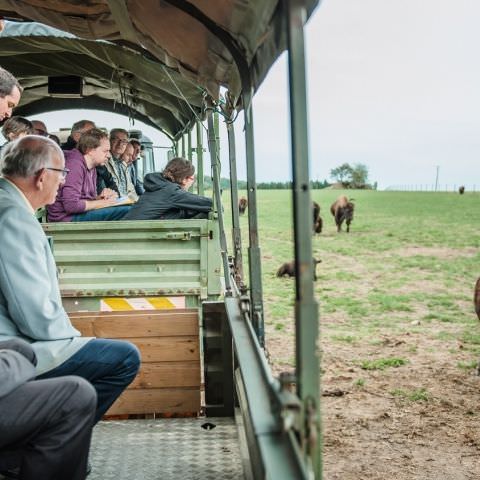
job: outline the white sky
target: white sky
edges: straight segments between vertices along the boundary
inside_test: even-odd
[[[343,162],[367,164],[371,181],[378,181],[380,189],[395,185],[432,184],[439,165],[439,184],[476,184],[480,190],[480,65],[478,53],[480,42],[480,2],[476,0],[403,0],[324,0],[311,18],[306,30],[309,100],[311,178],[328,180],[330,170]],[[258,181],[291,180],[286,56],[284,55],[274,66],[255,97],[254,118]],[[128,126],[128,120],[118,116],[115,125],[109,125],[111,115],[91,112],[84,114],[66,112],[38,116],[45,119],[51,131],[85,117],[94,119],[101,127]],[[243,155],[243,139],[238,135],[239,178],[246,179]],[[157,144],[166,145],[165,137],[156,134],[153,129],[142,128]],[[223,176],[227,170],[226,146],[222,145]],[[244,125],[240,117],[239,133]]]

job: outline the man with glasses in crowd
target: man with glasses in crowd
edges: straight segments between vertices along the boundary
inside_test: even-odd
[[[111,174],[118,188],[119,193],[122,198],[128,196],[129,190],[129,179],[127,169],[127,165],[123,162],[122,157],[126,149],[129,142],[128,137],[128,133],[125,129],[115,128],[110,131],[110,145],[111,157],[106,165],[107,169]]]
[[[45,366],[44,353],[37,350],[36,339],[29,336],[23,322],[39,319],[35,312],[32,316],[23,306],[30,301],[31,293],[40,290],[40,296],[33,295],[41,306],[39,312],[44,313],[52,302],[49,295],[45,295],[45,280],[38,271],[37,259],[30,263],[34,250],[46,258],[51,255],[46,238],[34,214],[35,207],[54,198],[56,190],[63,180],[64,170],[62,154],[49,140],[39,139],[47,143],[45,148],[38,144],[35,136],[12,142],[2,154],[8,156],[19,142],[32,147],[34,152],[43,151],[50,163],[36,172],[37,165],[30,166],[24,161],[16,174],[7,168],[4,176],[0,180],[0,276],[0,469],[10,469],[1,473],[6,477],[27,480],[42,478],[66,478],[81,480],[86,477],[89,446],[96,405],[96,392],[90,383],[80,377],[70,376],[36,381],[38,358],[42,357],[41,365]],[[13,75],[0,67],[0,120],[10,116],[12,110],[19,102],[22,88]],[[25,269],[27,278],[33,277],[28,286],[17,291],[17,285],[23,285]],[[72,327],[72,339],[63,341],[72,344],[66,349],[81,347],[82,343],[73,346],[73,335],[79,335]],[[50,259],[49,264],[52,278],[56,278],[55,263]],[[47,325],[36,327],[47,330]],[[45,261],[40,263],[40,269],[45,265]],[[4,171],[2,157],[0,163]],[[28,154],[24,160],[29,161]]]

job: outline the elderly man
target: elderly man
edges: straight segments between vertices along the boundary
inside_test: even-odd
[[[124,129],[116,128],[111,130],[110,135],[110,145],[111,157],[106,166],[113,178],[118,188],[121,197],[125,197],[128,196],[129,190],[129,177],[127,173],[127,166],[121,158],[127,148],[128,142],[128,132]]]
[[[128,211],[130,206],[115,206],[118,202],[116,192],[106,188],[97,195],[97,174],[96,167],[103,165],[107,162],[110,155],[110,144],[106,133],[98,129],[92,129],[82,134],[78,143],[78,148],[65,152],[66,163],[70,172],[65,183],[59,190],[56,201],[47,207],[49,221],[55,222],[80,221],[99,221],[120,220]]]
[[[0,340],[0,432],[0,468],[14,468],[15,478],[30,480],[40,478],[70,478],[76,480],[83,480],[87,473],[87,461],[96,404],[96,393],[92,386],[84,379],[72,376],[42,380],[35,380],[37,359],[34,349],[28,343],[20,339]],[[12,110],[19,100],[22,88],[10,73],[0,68],[0,119],[10,116]],[[8,305],[2,289],[6,278],[6,266],[0,258],[0,319],[8,315]],[[12,184],[19,206],[29,212],[32,207],[17,187]],[[2,214],[0,221],[0,236],[16,235],[8,231]],[[2,198],[1,208],[15,211],[15,206]],[[12,471],[1,471],[9,478]],[[0,178],[0,182],[9,182]],[[31,265],[32,271],[37,265]]]
[[[134,378],[139,368],[139,352],[133,344],[121,341],[81,337],[79,332],[73,327],[63,307],[59,289],[55,262],[46,237],[34,214],[35,209],[53,203],[68,171],[65,167],[63,153],[53,141],[45,137],[27,136],[7,145],[3,151],[0,184],[0,299],[0,339],[20,338],[29,341],[39,361],[36,367],[37,380],[75,374],[91,382],[99,397],[94,421],[98,421]]]

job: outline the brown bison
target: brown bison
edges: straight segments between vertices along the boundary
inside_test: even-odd
[[[242,196],[239,200],[238,204],[239,214],[242,215],[244,214],[248,205],[248,203],[247,198],[243,197]]]
[[[465,191],[465,187],[463,186],[464,185],[460,186],[458,192],[459,190],[459,194],[463,195]]]
[[[320,205],[316,202],[314,200],[312,205],[313,211],[313,232],[316,233],[321,233],[323,225],[323,221],[321,217],[320,216]]]
[[[282,265],[278,270],[276,274],[277,277],[282,277],[286,275],[290,277],[295,277],[296,275],[295,261],[290,261],[292,262],[287,262],[283,264]],[[316,265],[322,261],[314,258],[312,259],[313,263],[313,280],[315,281],[317,280],[316,269]]]
[[[349,232],[350,224],[353,220],[354,204],[347,197],[342,195],[331,205],[330,209],[331,213],[334,217],[337,228],[337,232],[340,232],[342,225],[345,220],[347,227],[346,231]]]
[[[474,291],[474,303],[475,311],[480,321],[480,276],[477,280]]]

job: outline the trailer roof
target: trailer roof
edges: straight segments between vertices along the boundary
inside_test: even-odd
[[[8,22],[0,36],[0,64],[17,75],[25,89],[17,114],[34,114],[64,108],[91,108],[134,113],[134,117],[165,131],[170,137],[177,137],[201,114],[204,96],[208,95],[217,101],[221,85],[226,87],[234,103],[238,102],[243,87],[247,84],[254,91],[258,88],[271,66],[286,47],[284,4],[283,0],[225,0],[221,2],[170,0],[90,0],[80,2],[76,0],[0,0],[0,17],[41,23]],[[85,78],[85,95],[83,99],[48,98],[46,91],[47,77],[52,75],[79,75]],[[305,0],[307,15],[311,15],[320,0]]]

